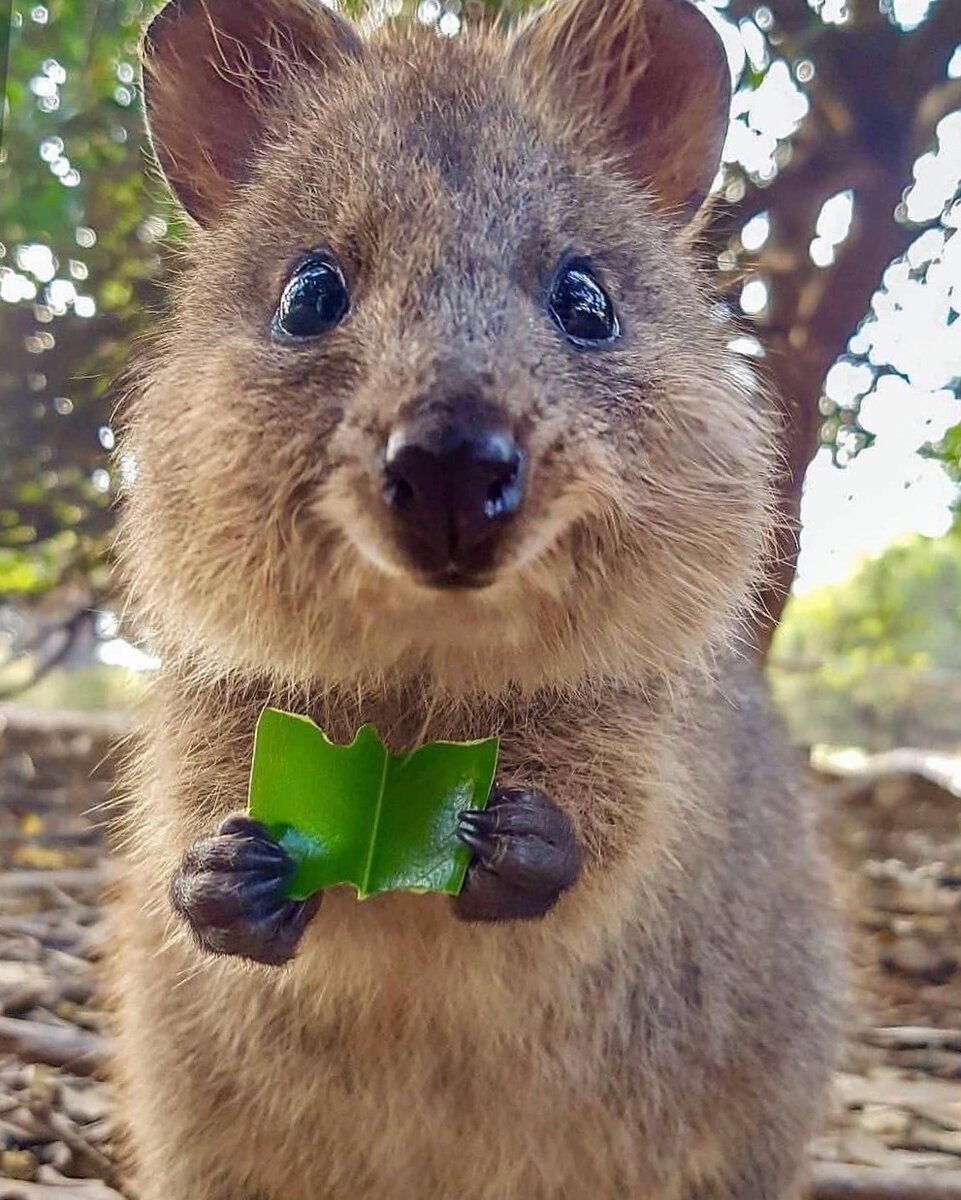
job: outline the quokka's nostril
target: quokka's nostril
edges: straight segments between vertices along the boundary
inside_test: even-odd
[[[519,500],[517,489],[521,467],[521,458],[519,453],[515,453],[510,463],[506,464],[499,477],[490,484],[485,501],[484,510],[485,516],[491,520],[506,515],[515,509]]]
[[[489,487],[485,504],[485,515],[490,519],[494,519],[502,514],[506,506],[506,501],[504,491],[504,485],[499,482],[495,482]]]
[[[401,476],[393,472],[388,471],[384,485],[384,496],[387,503],[392,509],[399,511],[406,511],[414,502],[414,491],[410,484]]]

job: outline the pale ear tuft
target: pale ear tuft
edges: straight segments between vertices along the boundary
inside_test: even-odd
[[[701,206],[718,169],[729,120],[731,77],[722,41],[712,25],[689,0],[555,0],[520,30],[512,53],[529,77],[548,79],[561,96],[579,110],[590,136],[598,136],[621,160],[626,170],[649,188],[655,207],[687,224]]]
[[[149,25],[142,42],[143,86],[148,126],[156,157],[173,190],[189,213],[202,225],[211,222],[229,205],[238,185],[249,179],[273,112],[291,78],[299,72],[331,73],[345,60],[362,56],[362,42],[350,24],[315,0],[170,0]]]

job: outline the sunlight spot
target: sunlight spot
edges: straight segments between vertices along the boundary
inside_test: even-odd
[[[961,182],[961,111],[955,111],[942,118],[937,125],[937,150],[923,154],[916,161],[913,168],[914,183],[906,195],[906,215],[911,222],[923,223],[938,217],[953,200]]]
[[[809,99],[798,86],[786,62],[779,60],[771,64],[758,88],[742,87],[736,92],[732,104],[732,115],[723,152],[724,162],[740,164],[755,180],[772,179],[776,173],[782,144],[791,137],[809,111]]]
[[[154,671],[160,667],[160,659],[142,650],[121,638],[113,638],[98,645],[97,654],[100,660],[108,665],[122,667],[136,671]]]
[[[758,338],[748,335],[744,335],[733,339],[728,343],[728,349],[734,353],[753,358],[762,358],[766,356],[763,345]]]
[[[890,11],[890,18],[904,31],[910,31],[918,27],[927,19],[933,0],[893,0]]]
[[[817,11],[822,21],[828,24],[844,24],[848,19],[849,15],[845,0],[808,0],[809,6]]]
[[[740,234],[740,239],[744,249],[753,252],[759,250],[765,243],[769,237],[771,225],[770,214],[765,211],[754,215],[743,227]]]
[[[56,96],[57,92],[57,84],[46,75],[36,75],[30,81],[30,88],[34,95],[41,98],[52,98]]]
[[[742,289],[740,299],[740,307],[744,313],[754,316],[763,313],[767,307],[769,298],[769,290],[766,281],[760,278],[753,278],[745,283]]]
[[[938,228],[933,228],[926,231],[912,243],[905,256],[909,266],[913,269],[917,269],[940,257],[945,247],[946,237],[944,231]]]
[[[735,86],[742,74],[746,59],[744,44],[738,28],[729,18],[718,12],[718,7],[726,7],[727,1],[722,5],[716,5],[706,0],[695,0],[697,7],[712,25],[720,38],[727,54],[732,82]]]
[[[866,393],[874,383],[875,373],[868,364],[841,359],[833,365],[826,376],[824,387],[826,395],[840,407],[845,408],[852,407],[856,399]]]
[[[417,20],[426,25],[430,25],[436,23],[441,12],[441,8],[439,0],[422,0],[417,9]]]
[[[818,236],[836,246],[845,240],[849,233],[853,217],[854,205],[854,192],[847,188],[825,201],[817,218],[816,231]]]
[[[740,21],[738,27],[749,61],[755,71],[761,71],[767,66],[769,59],[767,41],[762,32],[752,20],[745,18]]]
[[[46,296],[47,302],[56,314],[62,315],[69,304],[73,303],[76,297],[76,288],[69,280],[55,279],[47,285]]]
[[[45,74],[58,85],[65,83],[67,76],[67,72],[56,59],[48,58],[42,64],[42,68]]]
[[[50,247],[41,243],[35,243],[18,246],[15,253],[15,259],[19,268],[32,274],[39,282],[46,283],[53,279],[57,270],[57,264]]]
[[[835,260],[835,244],[821,237],[815,237],[809,245],[809,256],[816,266],[825,268],[833,264]]]
[[[0,268],[0,299],[7,303],[16,303],[35,299],[37,292],[36,285],[24,275],[7,268]]]
[[[54,163],[59,159],[64,149],[64,143],[60,137],[49,137],[42,140],[39,145],[39,153],[42,160],[49,163]]]
[[[780,140],[792,134],[809,111],[809,101],[792,78],[788,64],[780,60],[772,64],[764,79],[754,94],[754,102],[751,107],[751,123],[753,127],[769,132]]]
[[[155,214],[145,218],[137,227],[138,238],[145,243],[156,242],[165,236],[168,230],[167,220]]]
[[[131,485],[136,481],[138,473],[137,463],[133,452],[129,451],[124,451],[119,454],[117,461],[121,482],[125,485]]]

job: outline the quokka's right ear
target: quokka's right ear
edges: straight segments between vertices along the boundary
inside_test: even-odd
[[[229,203],[239,185],[249,179],[273,113],[291,79],[301,72],[325,75],[362,54],[362,41],[349,23],[316,0],[170,0],[149,25],[142,42],[143,86],[148,128],[156,157],[171,187],[187,211],[202,225],[210,224]]]
[[[699,211],[718,169],[729,120],[731,77],[723,45],[711,23],[690,0],[554,0],[539,11],[515,37],[512,54],[525,80],[549,79],[559,100],[586,119],[582,131],[613,151],[622,168],[647,188],[652,204],[684,226]]]

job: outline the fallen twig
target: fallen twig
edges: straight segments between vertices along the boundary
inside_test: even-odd
[[[108,1185],[115,1188],[122,1188],[122,1182],[111,1159],[84,1137],[82,1129],[52,1109],[48,1101],[26,1101],[35,1122],[48,1139],[62,1141],[90,1170],[90,1174],[95,1175]]]
[[[855,1166],[839,1163],[816,1163],[812,1173],[811,1200],[961,1200],[961,1171],[892,1170]]]
[[[961,1079],[961,1054],[954,1051],[936,1049],[926,1050],[898,1050],[891,1051],[890,1058],[891,1063],[906,1070],[922,1072],[940,1079]]]
[[[110,872],[102,868],[71,868],[44,870],[40,869],[8,870],[0,878],[0,895],[18,895],[50,889],[57,889],[68,892],[80,891],[100,895],[110,878]]]
[[[93,1073],[105,1064],[111,1048],[110,1040],[96,1035],[31,1021],[0,1016],[0,1051],[12,1052],[25,1061],[42,1063],[59,1067],[68,1066],[79,1074]]]
[[[891,1026],[871,1029],[862,1034],[863,1040],[872,1045],[887,1049],[930,1049],[961,1050],[961,1030],[932,1028],[923,1026]]]
[[[120,1193],[96,1181],[84,1180],[77,1180],[75,1186],[58,1184],[52,1185],[14,1181],[0,1181],[0,1200],[124,1200]]]

